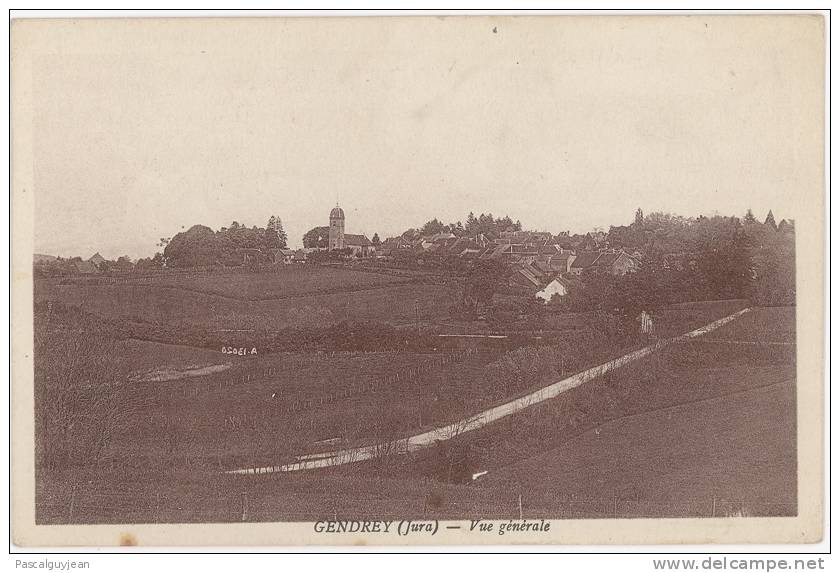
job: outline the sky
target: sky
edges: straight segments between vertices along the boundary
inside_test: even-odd
[[[704,214],[742,215],[749,207],[761,218],[772,208],[777,220],[797,217],[797,194],[823,185],[823,21],[820,17],[674,16],[654,17],[297,18],[293,19],[51,21],[12,30],[31,62],[32,153],[35,206],[35,252],[59,255],[152,256],[157,242],[199,223],[217,229],[232,222],[264,226],[271,214],[281,217],[293,248],[311,227],[327,224],[330,209],[339,201],[346,214],[346,232],[388,237],[435,217],[446,222],[465,220],[469,211],[508,215],[528,229],[579,232],[632,222],[636,208],[693,216]]]

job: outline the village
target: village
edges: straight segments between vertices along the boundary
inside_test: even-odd
[[[594,276],[622,277],[640,270],[644,264],[657,265],[664,271],[697,271],[703,243],[692,247],[653,245],[655,239],[627,240],[633,234],[654,236],[675,233],[666,227],[643,231],[650,226],[639,208],[634,223],[628,226],[611,226],[609,233],[599,229],[582,234],[525,230],[508,218],[496,220],[489,216],[492,227],[487,232],[475,231],[488,216],[474,217],[473,234],[461,224],[445,225],[434,219],[419,229],[410,229],[400,235],[381,240],[376,233],[371,240],[366,235],[345,232],[347,222],[343,208],[336,204],[329,214],[328,225],[314,228],[303,237],[303,248],[286,248],[287,240],[279,217],[272,216],[265,229],[234,224],[217,232],[198,225],[170,239],[162,239],[163,253],[133,262],[127,255],[110,262],[97,252],[86,260],[80,258],[62,259],[48,255],[35,255],[36,273],[45,276],[94,276],[98,274],[124,276],[138,272],[196,268],[210,269],[241,268],[259,272],[282,266],[314,264],[378,270],[398,269],[466,275],[482,264],[504,269],[504,289],[546,302],[562,300],[575,286],[583,289],[583,281]],[[793,221],[783,220],[777,225],[771,210],[762,225],[749,212],[743,220],[743,228],[766,228],[781,236],[793,235]],[[702,216],[694,221],[677,219],[677,233],[690,225],[701,226],[711,220]],[[726,226],[739,232],[742,226],[740,218],[719,218]],[[212,256],[200,258],[192,254],[200,249],[210,252]],[[756,269],[750,268],[751,278],[755,278]]]

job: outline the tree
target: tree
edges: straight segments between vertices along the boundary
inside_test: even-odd
[[[139,270],[152,270],[164,267],[163,266],[162,254],[159,252],[152,258],[141,258],[137,260],[135,264],[135,268]]]
[[[163,251],[163,256],[169,265],[176,267],[210,266],[215,264],[219,258],[222,245],[214,232],[208,227],[200,225],[195,225],[188,230],[174,236]]]
[[[52,326],[53,317],[36,309],[34,345],[35,451],[36,469],[40,474],[59,476],[76,467],[96,464],[113,438],[136,421],[142,402],[138,401],[138,395],[127,381],[129,368],[113,340],[94,332],[84,332],[84,336]],[[71,474],[68,479],[75,479]]]
[[[465,228],[468,235],[474,235],[478,234],[478,221],[475,216],[473,212],[470,212],[467,218]]]
[[[744,224],[753,224],[757,223],[757,221],[751,209],[748,209],[748,210],[744,217]]]
[[[303,244],[304,248],[311,248],[326,249],[329,245],[329,226],[320,226],[310,229],[303,237]]]
[[[491,303],[494,296],[499,287],[506,281],[510,271],[507,265],[492,260],[478,262],[474,269],[467,278],[464,287],[462,301],[465,307],[472,313],[477,313],[481,307],[487,308]]]
[[[778,231],[784,233],[790,233],[794,232],[794,228],[792,223],[785,219],[783,219],[778,225]]]
[[[769,226],[776,230],[777,226],[773,215],[772,210],[770,210],[765,220],[764,224]]]
[[[112,268],[116,270],[125,271],[134,269],[134,264],[131,259],[126,255],[121,256],[113,263]]]
[[[426,222],[421,229],[421,233],[424,235],[432,235],[444,232],[445,228],[444,224],[436,218]]]
[[[371,241],[373,245],[378,247],[381,243],[381,240],[378,234],[379,233],[374,233],[374,234]]]
[[[795,304],[796,300],[795,281],[795,236],[791,233],[779,233],[770,225],[754,225],[748,229],[751,252],[751,271],[753,280],[752,299],[754,303],[765,305],[786,305]]]
[[[509,216],[506,216],[496,220],[496,227],[498,231],[516,231],[514,223]]]
[[[641,208],[637,208],[635,215],[635,219],[634,223],[636,228],[640,229],[643,227],[644,223],[644,216],[643,212]]]
[[[162,268],[166,266],[167,260],[161,252],[156,252],[151,261],[154,266],[158,268]]]
[[[287,236],[283,227],[282,220],[273,214],[269,219],[266,228],[266,246],[269,248],[279,248],[283,249],[287,247]]]

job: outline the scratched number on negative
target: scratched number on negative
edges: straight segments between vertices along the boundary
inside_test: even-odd
[[[227,354],[231,354],[243,356],[248,355],[257,355],[257,350],[254,346],[249,350],[244,347],[239,347],[239,348],[227,346],[222,346],[222,353]]]

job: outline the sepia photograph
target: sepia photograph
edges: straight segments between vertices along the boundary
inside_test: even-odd
[[[817,542],[823,537],[823,373],[826,23],[822,14],[588,15],[18,19],[11,22],[13,538],[18,545],[235,545],[241,543],[267,545],[722,543]]]

